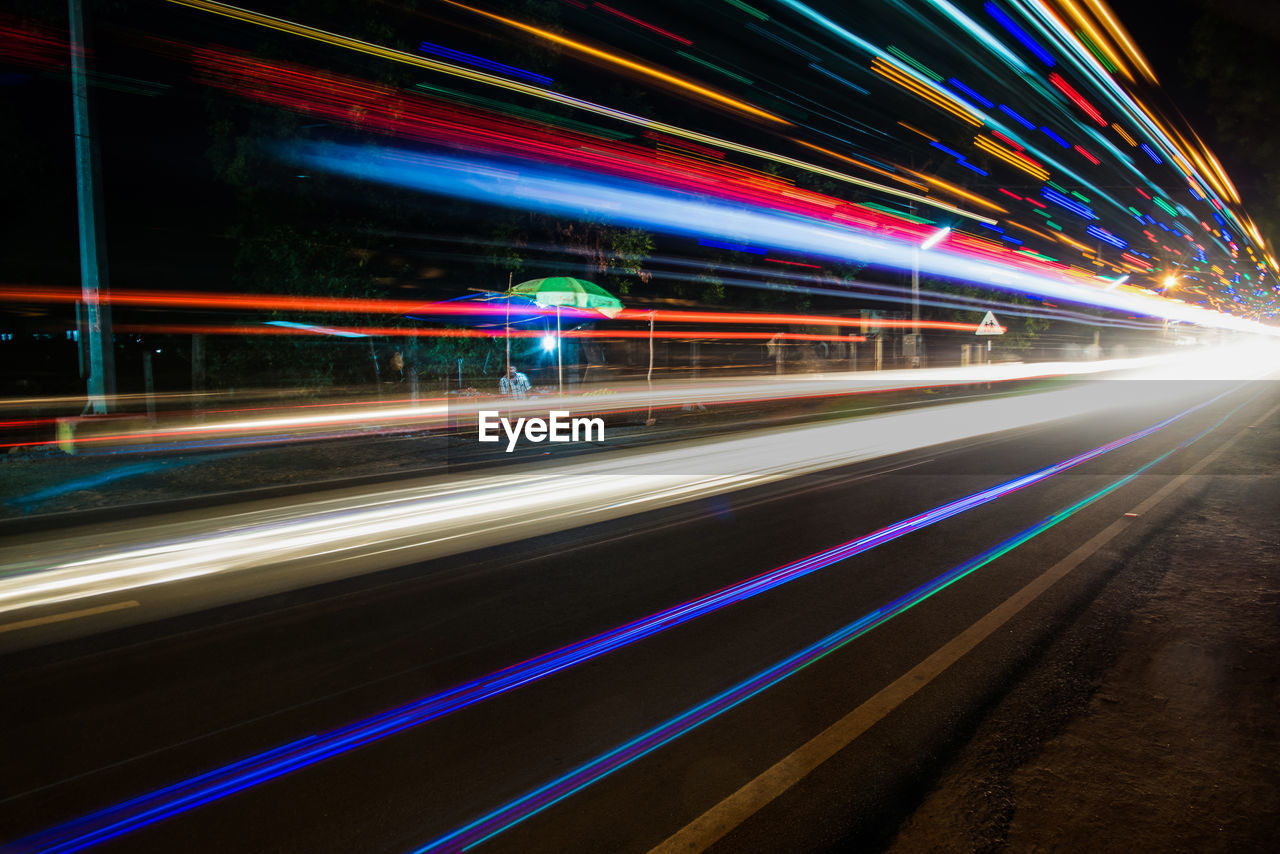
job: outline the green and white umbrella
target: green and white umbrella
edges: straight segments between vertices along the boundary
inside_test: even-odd
[[[589,281],[571,277],[546,277],[523,282],[512,287],[508,293],[533,299],[541,307],[561,306],[595,310],[611,318],[617,315],[623,308],[622,302],[603,288]]]
[[[565,307],[594,310],[610,318],[615,317],[623,308],[622,302],[600,286],[588,281],[572,277],[546,277],[522,282],[509,288],[508,295],[533,299],[539,307],[556,307],[556,347],[559,391],[563,393],[563,375],[561,349],[560,308]]]

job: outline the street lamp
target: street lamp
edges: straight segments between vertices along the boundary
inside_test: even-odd
[[[1175,287],[1178,283],[1178,276],[1174,274],[1169,274],[1162,281],[1163,286],[1161,292],[1162,297],[1171,288]],[[1167,337],[1169,333],[1170,318],[1166,317],[1164,320],[1164,325],[1163,334]]]
[[[912,309],[913,335],[920,335],[919,323],[920,317],[919,292],[919,260],[920,252],[930,250],[943,240],[952,230],[951,226],[946,226],[933,233],[923,241],[917,249],[913,249],[912,260]]]
[[[951,226],[946,226],[928,236],[917,248],[913,248],[912,261],[912,367],[920,367],[921,336],[920,331],[919,271],[919,260],[921,252],[930,250],[941,242],[952,230]]]
[[[934,233],[923,242],[920,248],[927,251],[935,246],[952,231],[951,227],[947,226]]]

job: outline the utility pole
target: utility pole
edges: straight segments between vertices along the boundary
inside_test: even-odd
[[[920,247],[916,245],[912,250],[911,288],[912,296],[912,331],[909,339],[910,345],[908,354],[911,368],[922,368],[921,352],[922,348],[922,338],[920,332],[920,307],[919,284]]]
[[[917,243],[912,247],[911,264],[912,322],[912,331],[909,339],[910,347],[904,347],[904,356],[909,356],[909,368],[921,368],[921,352],[922,346],[920,332],[919,270],[921,246]],[[916,204],[913,200],[910,204],[910,211],[914,215],[916,211]]]
[[[917,242],[912,249],[911,289],[912,297],[912,328],[910,342],[909,354],[905,352],[908,348],[904,348],[904,355],[910,355],[909,368],[921,368],[920,355],[920,326],[919,279],[920,247]],[[916,204],[913,200],[910,204],[910,212],[914,215],[916,211]]]
[[[69,0],[69,29],[77,193],[83,312],[77,318],[83,324],[81,373],[87,382],[86,414],[106,414],[112,406],[116,390],[114,358],[109,307],[103,299],[107,291],[105,241],[101,230],[102,206],[97,189],[99,168],[97,152],[91,132],[88,101],[87,44],[81,0]]]
[[[913,248],[912,258],[912,334],[917,337],[920,333],[920,310],[919,277],[920,248]]]
[[[510,296],[513,285],[513,271],[509,271],[509,275],[508,288],[506,296],[505,350],[506,364],[503,379],[510,381],[511,356],[510,339]]]

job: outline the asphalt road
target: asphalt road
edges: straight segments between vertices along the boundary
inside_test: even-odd
[[[402,851],[426,845],[682,714],[1170,452],[1145,473],[903,613],[610,774],[558,799],[480,846],[491,851],[646,851],[663,842],[873,698],[1110,525],[1121,523],[1113,537],[962,656],[919,685],[831,758],[717,829],[721,850],[808,850],[883,842],[926,778],[992,700],[1142,543],[1175,523],[1180,491],[1134,518],[1125,515],[1280,401],[1268,384],[1166,384],[1155,402],[1134,391],[1132,407],[889,456],[467,553],[452,555],[7,654],[0,696],[5,744],[0,775],[0,840],[13,841],[280,745],[332,731],[752,577],[1131,434],[1205,401],[1213,401],[1155,432],[1056,475],[770,590],[502,694],[106,841],[103,851]],[[1174,450],[1226,417],[1204,439]]]

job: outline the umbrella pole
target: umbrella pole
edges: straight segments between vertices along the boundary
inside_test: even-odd
[[[651,385],[652,374],[654,362],[654,324],[655,312],[650,311],[649,338],[649,356],[647,378],[647,382]]]
[[[510,369],[511,365],[510,350],[510,295],[512,284],[513,272],[509,272],[509,283],[506,301],[505,347],[506,353],[506,365],[503,377],[510,384]]]
[[[654,322],[656,311],[650,311],[649,338],[649,358],[647,378],[647,383],[649,394],[649,405],[646,420],[646,426],[652,426],[655,422],[652,416],[652,375],[654,360]]]
[[[556,308],[556,344],[558,375],[558,394],[563,395],[563,377],[562,354],[561,329],[560,307],[557,303]]]

